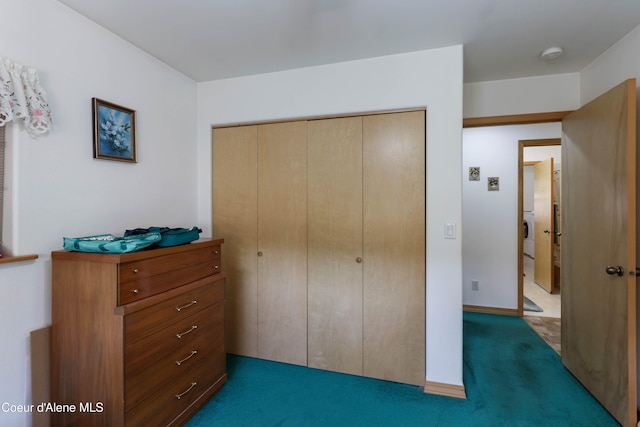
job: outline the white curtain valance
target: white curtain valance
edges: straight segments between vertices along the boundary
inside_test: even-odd
[[[42,135],[51,129],[51,113],[46,94],[40,85],[39,78],[35,69],[26,67],[22,65],[0,57],[0,126],[4,126],[8,122],[15,119],[22,119],[27,131],[34,136]]]

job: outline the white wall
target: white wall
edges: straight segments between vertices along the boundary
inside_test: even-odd
[[[598,96],[628,79],[633,78],[640,80],[640,56],[638,52],[640,48],[640,25],[632,31],[588,66],[580,73],[581,77],[580,91],[581,95],[581,105],[584,105]]]
[[[550,158],[554,158],[554,170],[561,170],[561,146],[557,145],[555,146],[533,146],[525,147],[523,151],[523,161],[526,162],[542,161]]]
[[[404,54],[204,83],[198,86],[198,130],[200,187],[198,196],[200,224],[211,222],[211,149],[211,125],[336,114],[417,107],[427,107],[427,274],[426,285],[427,303],[426,338],[427,360],[426,372],[428,381],[462,385],[461,240],[445,240],[443,234],[446,221],[461,225],[461,172],[462,68],[462,46]]]
[[[196,124],[197,86],[194,82],[53,0],[0,0],[3,19],[0,28],[0,56],[36,68],[48,95],[53,114],[54,126],[50,135],[34,139],[19,127],[12,141],[15,161],[13,193],[17,201],[15,221],[13,225],[14,249],[17,254],[36,253],[40,258],[32,262],[0,265],[0,403],[29,403],[31,399],[29,364],[29,332],[50,324],[50,251],[62,249],[62,237],[105,233],[122,234],[126,228],[151,225],[195,225],[197,218]],[[92,159],[91,100],[93,96],[137,110],[138,164]],[[30,416],[18,413],[0,412],[0,425],[30,425]]]
[[[574,110],[579,106],[580,80],[578,73],[572,73],[494,81],[464,84],[464,118],[537,113]]]
[[[561,123],[547,123],[545,124],[502,126],[471,128],[463,129],[463,223],[464,235],[462,251],[463,255],[463,302],[468,305],[508,309],[517,309],[518,305],[518,193],[518,141],[525,139],[559,138],[561,134]],[[487,177],[500,177],[500,191],[487,191]],[[468,181],[468,167],[480,167],[480,181]],[[479,290],[471,290],[471,280],[479,280]]]

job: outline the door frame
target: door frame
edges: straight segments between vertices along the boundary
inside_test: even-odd
[[[524,278],[524,246],[524,233],[522,225],[524,220],[523,208],[524,206],[524,197],[523,193],[524,175],[523,171],[524,163],[523,157],[525,147],[556,146],[561,146],[561,138],[549,138],[547,139],[519,140],[518,157],[518,307],[517,312],[519,317],[524,316],[524,306],[523,302],[524,298]]]
[[[535,124],[557,122],[561,122],[563,118],[573,111],[557,111],[555,112],[548,112],[525,114],[512,115],[492,116],[468,118],[463,118],[463,128],[498,126],[524,124]],[[514,314],[519,317],[523,317],[523,261],[522,257],[523,249],[523,230],[522,223],[523,219],[522,206],[522,147],[519,150],[519,180],[518,203],[518,249],[519,253],[518,262],[518,307]],[[500,314],[510,314],[501,309]]]

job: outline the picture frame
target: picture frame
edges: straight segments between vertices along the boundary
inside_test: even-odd
[[[499,177],[489,177],[488,180],[488,191],[499,191]]]
[[[480,179],[480,167],[469,167],[469,181],[479,181]]]
[[[133,163],[137,163],[136,128],[136,111],[113,103],[96,98],[92,98],[93,132],[93,158],[98,159],[112,160]]]

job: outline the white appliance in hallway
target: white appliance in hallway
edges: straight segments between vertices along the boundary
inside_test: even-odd
[[[523,236],[524,236],[523,243],[523,250],[524,254],[534,258],[534,213],[531,211],[523,211],[523,225],[524,229]]]

